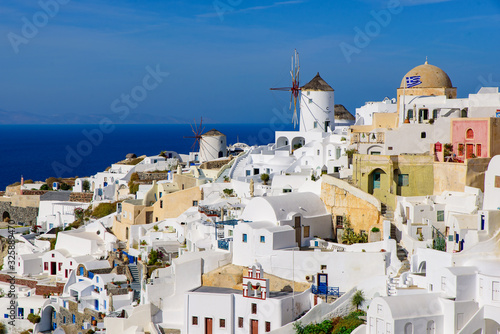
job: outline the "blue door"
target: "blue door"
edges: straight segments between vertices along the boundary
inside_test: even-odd
[[[380,189],[381,172],[376,172],[374,173],[373,174],[373,189]]]
[[[97,300],[95,300],[95,310],[98,311],[99,309],[99,301]]]
[[[318,294],[322,294],[326,295],[328,291],[328,274],[319,273],[317,278],[318,288]]]
[[[481,230],[484,230],[485,228],[485,216],[483,215],[481,215]]]

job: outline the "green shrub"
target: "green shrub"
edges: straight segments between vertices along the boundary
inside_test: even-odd
[[[260,177],[264,184],[265,185],[267,185],[268,180],[269,182],[270,176],[268,174],[264,173],[263,175],[262,173]]]
[[[82,183],[82,189],[85,193],[86,192],[90,190],[90,182],[88,180],[84,180]]]
[[[231,196],[233,193],[233,189],[229,189],[225,188],[227,189],[223,189],[223,193],[228,196]]]
[[[159,257],[158,251],[152,249],[148,255],[148,265],[155,265],[158,261],[158,255]]]
[[[378,227],[374,227],[370,230],[375,233],[377,232],[380,232],[380,229]]]
[[[41,318],[39,315],[36,315],[32,313],[30,313],[29,315],[28,313],[27,321],[28,319],[31,323],[35,324],[40,322]]]
[[[114,212],[116,212],[116,203],[100,203],[92,212],[92,216],[96,217],[97,218],[101,218],[106,216]]]
[[[71,190],[72,187],[66,183],[61,183],[60,185],[60,189],[63,190]]]
[[[40,190],[50,190],[49,186],[47,184],[43,184],[40,188]]]

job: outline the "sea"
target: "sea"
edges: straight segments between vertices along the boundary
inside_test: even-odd
[[[92,175],[104,170],[113,163],[123,160],[129,152],[138,155],[156,155],[163,151],[175,151],[181,154],[187,154],[193,150],[195,128],[189,124],[166,124],[126,125],[104,123],[92,125],[0,125],[0,190],[4,190],[7,185],[20,181],[22,175],[25,180],[44,181],[50,177],[83,177]],[[212,129],[216,129],[226,135],[228,145],[241,142],[251,145],[261,145],[274,142],[275,131],[293,131],[293,124],[272,123],[266,124],[203,124],[202,133]]]

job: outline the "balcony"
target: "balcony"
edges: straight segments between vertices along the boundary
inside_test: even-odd
[[[228,238],[224,239],[219,239],[218,242],[218,248],[221,249],[225,250],[229,250],[229,243],[233,241],[233,238]]]
[[[380,144],[384,144],[385,142],[384,133],[378,132],[380,133],[373,133],[365,132],[367,133],[362,132],[364,133],[353,133],[352,138],[352,143],[355,144],[361,143],[364,144],[371,144],[375,143]]]
[[[312,293],[316,295],[325,295],[329,296],[338,297],[340,296],[339,287],[335,287],[325,286],[318,287],[317,285],[312,285]]]

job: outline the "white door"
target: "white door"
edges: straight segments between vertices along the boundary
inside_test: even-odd
[[[382,319],[378,319],[377,317],[376,330],[376,334],[385,334],[385,321]]]
[[[492,300],[495,301],[500,301],[500,282],[496,281],[493,281],[492,284]]]

